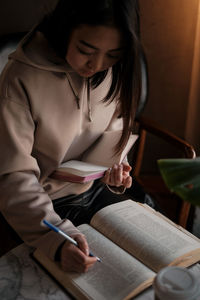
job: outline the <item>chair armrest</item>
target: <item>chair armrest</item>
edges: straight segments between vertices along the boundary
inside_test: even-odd
[[[137,155],[135,163],[134,174],[136,178],[139,176],[142,162],[145,143],[146,135],[148,132],[162,139],[181,150],[183,154],[186,158],[195,158],[196,154],[194,149],[192,145],[177,136],[168,130],[164,128],[155,122],[143,116],[136,120],[139,130],[139,136],[140,138],[137,150]],[[194,213],[191,209],[191,204],[182,200],[179,210],[178,221],[177,219],[178,224],[182,226],[183,228],[187,228],[188,224],[192,220],[189,220],[190,212]],[[163,189],[163,184],[157,178],[156,183],[158,185],[162,185]],[[140,183],[145,185],[145,182],[141,183],[139,179],[138,179]],[[148,180],[149,182],[149,177]]]
[[[172,145],[173,145],[183,152],[186,158],[195,158],[196,154],[194,148],[192,148],[194,147],[184,140],[180,138],[168,130],[156,123],[156,122],[149,119],[145,117],[140,117],[137,121],[139,124],[140,131],[145,131],[150,133],[161,138]]]
[[[142,163],[145,145],[146,139],[146,133],[150,133],[160,138],[179,149],[181,151],[182,151],[184,157],[189,158],[195,158],[196,156],[195,150],[194,150],[193,146],[184,140],[180,138],[168,130],[164,128],[154,121],[151,120],[143,116],[140,117],[135,120],[137,124],[139,129],[139,138],[136,151],[135,151],[133,155],[134,165],[134,169],[133,173],[136,177],[139,175]]]

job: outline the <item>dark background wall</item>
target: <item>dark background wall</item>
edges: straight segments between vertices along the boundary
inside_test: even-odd
[[[180,137],[185,139],[193,145],[196,151],[197,155],[200,155],[200,144],[199,117],[200,109],[199,105],[200,93],[199,85],[200,79],[200,0],[139,0],[141,12],[141,35],[148,63],[149,73],[149,97],[147,106],[144,113],[148,117],[153,119]],[[158,153],[167,157],[174,155],[173,150],[167,144],[161,143],[154,139],[150,135],[146,155],[145,166],[151,171],[155,162],[155,158]]]
[[[36,22],[42,18],[43,14],[50,11],[56,4],[57,0],[5,0],[0,0],[0,35],[15,32],[21,32],[28,31]]]

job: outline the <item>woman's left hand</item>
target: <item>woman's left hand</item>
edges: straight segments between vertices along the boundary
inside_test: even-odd
[[[124,162],[120,164],[114,164],[113,167],[107,170],[103,178],[102,179],[103,182],[108,185],[118,187],[123,186],[126,188],[130,188],[132,184],[132,177],[130,176],[131,166],[127,163],[129,162]]]

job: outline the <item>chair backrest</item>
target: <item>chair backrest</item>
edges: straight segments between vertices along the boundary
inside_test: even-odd
[[[20,40],[22,39],[25,34],[24,32],[19,32],[21,33],[16,33],[5,35],[1,37],[0,38],[0,73],[1,73],[4,67],[8,60],[8,55],[13,52],[16,48]]]
[[[144,110],[148,99],[148,71],[146,57],[144,51],[141,51],[140,54],[140,59],[141,77],[141,83],[140,98],[136,113],[136,120],[138,119]]]

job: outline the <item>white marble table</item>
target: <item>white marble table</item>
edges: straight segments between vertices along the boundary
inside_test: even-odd
[[[50,277],[46,273],[46,272],[35,263],[30,256],[32,249],[23,244],[22,244],[9,252],[5,255],[0,258],[0,300],[65,300],[69,300],[74,299],[69,295]],[[154,294],[151,288],[135,298],[133,300],[154,300]],[[197,274],[200,284],[200,264],[197,264],[191,268],[193,273]]]

